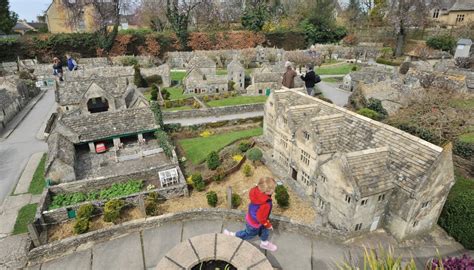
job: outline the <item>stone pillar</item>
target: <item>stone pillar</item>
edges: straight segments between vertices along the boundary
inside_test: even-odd
[[[41,246],[40,236],[37,231],[35,226],[32,224],[28,224],[27,227],[27,229],[35,247],[37,247]]]
[[[144,134],[140,133],[138,135],[138,139],[139,143],[141,141],[143,141],[144,137],[143,139],[143,135]]]
[[[120,148],[120,144],[121,144],[120,138],[114,138],[113,141],[114,147],[118,150]]]
[[[90,152],[95,153],[95,146],[94,142],[90,142],[88,143],[90,151]]]
[[[228,186],[226,192],[227,201],[227,205],[229,209],[232,209],[232,187]]]

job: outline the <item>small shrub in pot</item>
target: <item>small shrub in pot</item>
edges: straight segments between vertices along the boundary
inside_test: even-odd
[[[74,224],[73,228],[73,232],[76,234],[81,234],[86,233],[89,229],[89,220],[84,218],[77,218]]]
[[[80,206],[77,212],[77,218],[81,219],[85,219],[89,220],[92,216],[93,213],[95,209],[93,205],[90,203],[88,203]]]
[[[202,175],[199,173],[197,173],[192,175],[192,181],[194,189],[196,189],[198,191],[204,191],[205,189],[205,184],[203,180]]]
[[[235,193],[233,193],[231,199],[231,204],[233,209],[237,208],[241,205],[242,201],[241,197],[239,197],[241,196]]]
[[[275,196],[278,205],[283,208],[287,208],[289,205],[289,195],[287,190],[285,186],[281,185],[278,185],[275,190],[276,195]]]
[[[105,203],[103,217],[105,222],[111,222],[115,223],[118,219],[120,217],[121,211],[124,205],[124,201],[117,199],[113,199]]]

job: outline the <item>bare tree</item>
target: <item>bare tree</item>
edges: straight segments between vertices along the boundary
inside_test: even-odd
[[[400,56],[402,55],[408,32],[410,28],[424,27],[428,22],[427,15],[429,8],[425,0],[390,0],[388,7],[387,17],[389,24],[393,26],[396,37],[396,43],[395,56]]]
[[[158,31],[162,31],[166,28],[168,24],[165,6],[166,6],[166,0],[142,0],[138,8],[138,10],[141,26],[149,26],[153,30]]]
[[[241,50],[241,54],[243,62],[244,62],[245,68],[249,68],[249,66],[252,62],[256,60],[256,54],[257,56],[256,49],[254,48],[247,48],[249,49],[245,49]]]
[[[97,0],[80,0],[76,1],[62,0],[68,11],[68,23],[71,27],[78,28],[85,27],[85,15],[91,15],[94,21],[95,29],[98,34],[99,47],[106,52],[109,52],[113,45],[119,28],[121,15],[131,12],[134,6],[134,0],[113,0],[109,1]],[[110,26],[113,29],[110,31]]]

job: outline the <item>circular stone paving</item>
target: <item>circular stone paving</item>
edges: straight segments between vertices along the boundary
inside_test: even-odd
[[[203,262],[215,260],[227,262],[238,269],[267,270],[273,270],[272,266],[263,253],[251,244],[239,238],[220,234],[206,234],[191,238],[182,242],[169,251],[158,264],[156,270],[162,270],[189,269]]]

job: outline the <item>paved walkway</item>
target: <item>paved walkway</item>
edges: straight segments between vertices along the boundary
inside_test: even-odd
[[[11,192],[14,188],[31,155],[34,153],[47,151],[47,144],[37,138],[37,134],[47,119],[55,103],[54,96],[54,90],[48,90],[44,95],[31,110],[11,134],[7,139],[0,141],[0,205]]]
[[[335,86],[335,84],[325,82],[321,82],[317,85],[321,90],[324,96],[324,97],[328,98],[333,101],[333,103],[341,107],[347,104],[349,96],[353,93],[340,89]]]
[[[168,251],[181,242],[195,236],[210,233],[220,233],[225,228],[236,231],[243,228],[243,224],[232,221],[212,220],[195,220],[173,223],[166,223],[161,226],[132,233],[104,242],[84,245],[85,247],[73,253],[51,261],[44,262],[40,265],[30,266],[30,269],[50,270],[55,269],[89,269],[93,270],[106,269],[153,269]],[[261,250],[267,256],[273,267],[280,269],[297,270],[315,270],[336,269],[336,263],[344,262],[348,258],[360,263],[364,244],[374,247],[385,246],[394,241],[384,233],[376,234],[364,240],[359,239],[354,243],[341,244],[322,237],[311,237],[288,231],[280,231],[277,227],[271,236],[271,240],[278,245],[279,249],[274,253]],[[395,253],[408,258],[414,257],[416,262],[421,268],[429,257],[436,256],[437,248],[441,255],[459,255],[463,253],[460,246],[452,240],[441,246],[432,246],[424,242],[422,247],[403,247],[395,248]],[[259,241],[254,239],[251,243],[258,247]]]

